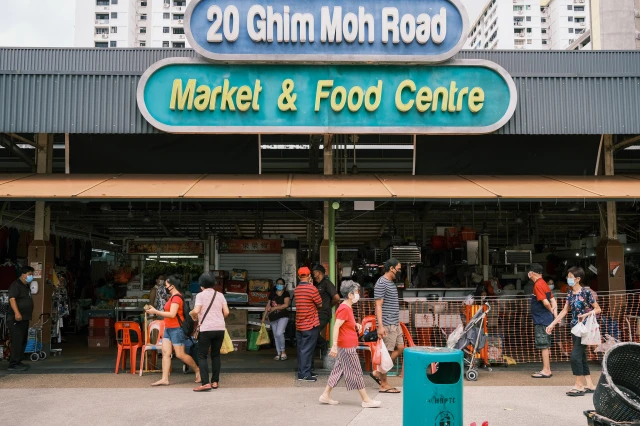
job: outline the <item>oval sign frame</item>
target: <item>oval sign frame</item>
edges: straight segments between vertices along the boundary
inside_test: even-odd
[[[196,42],[191,29],[191,21],[193,12],[197,5],[206,0],[192,0],[187,6],[185,13],[184,24],[185,35],[191,46],[198,54],[205,58],[216,61],[246,63],[370,63],[393,64],[397,63],[414,64],[435,64],[445,62],[457,54],[463,47],[467,39],[470,26],[468,14],[461,0],[445,0],[456,8],[462,19],[462,29],[459,40],[450,50],[444,53],[435,55],[414,55],[360,54],[320,54],[316,53],[308,54],[257,54],[247,53],[239,54],[215,53]],[[412,0],[418,4],[420,0]]]
[[[301,133],[316,134],[339,133],[368,134],[429,134],[433,135],[470,134],[484,134],[491,133],[503,127],[512,117],[516,110],[518,95],[515,83],[507,71],[499,65],[491,61],[474,59],[460,60],[453,60],[445,64],[437,64],[429,66],[435,68],[452,66],[455,67],[482,67],[492,70],[502,78],[506,84],[510,96],[503,117],[489,125],[479,126],[395,126],[391,127],[379,126],[348,126],[332,125],[320,126],[316,125],[282,126],[249,125],[245,126],[213,125],[171,125],[160,122],[150,112],[145,102],[146,87],[149,80],[157,71],[171,65],[181,64],[185,65],[224,66],[248,66],[244,64],[228,64],[216,63],[200,58],[168,58],[159,61],[150,66],[143,74],[138,84],[137,91],[137,100],[138,108],[144,118],[156,128],[167,133],[184,134],[199,134],[203,133],[220,134],[297,134]],[[333,65],[323,65],[311,64],[307,66],[330,67]],[[349,64],[336,64],[335,66],[345,66]],[[300,63],[295,66],[306,66]],[[357,66],[367,66],[365,63]],[[274,64],[263,64],[269,66]]]

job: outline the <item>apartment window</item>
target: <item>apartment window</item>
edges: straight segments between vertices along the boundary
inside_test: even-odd
[[[184,29],[185,28],[173,28],[173,34],[185,34]]]
[[[547,40],[542,40],[542,44],[545,45],[549,44],[548,43]]]
[[[146,27],[140,27],[140,33],[142,34],[146,34]]]
[[[109,18],[109,14],[96,14],[96,20],[108,20]]]
[[[173,45],[174,48],[185,48],[185,43],[183,42],[174,42]]]
[[[174,6],[182,6],[182,7],[186,6],[186,1],[182,1],[178,0],[179,1],[174,1]]]
[[[547,32],[547,30],[545,29],[541,29],[541,33],[544,34],[548,33]]]
[[[141,14],[140,16],[140,20],[145,20],[146,22],[147,18],[147,15],[145,14]]]
[[[171,32],[170,31],[169,27],[163,27],[163,33],[167,34]]]
[[[164,0],[164,4],[166,5],[170,5],[170,0]]]
[[[169,41],[163,41],[162,46],[164,48],[169,48],[170,46]]]
[[[513,10],[516,11],[516,12],[521,11],[523,10],[523,6],[520,6],[516,5],[518,6],[513,6]]]
[[[98,35],[104,34],[108,34],[109,32],[107,28],[96,28],[95,34],[96,33]]]
[[[574,29],[572,28],[568,28],[568,33],[574,33]]]
[[[118,4],[118,0],[111,0],[111,4],[117,5]]]
[[[110,41],[110,47],[113,48],[117,47],[117,41]]]
[[[170,13],[163,13],[163,19],[166,20],[170,19]]]
[[[527,39],[527,44],[532,44],[532,40],[531,39]]]
[[[530,34],[531,32],[532,34],[532,29],[531,28],[527,28],[527,31],[526,32]]]
[[[567,8],[567,10],[573,10],[573,5],[568,5]]]
[[[111,27],[111,32],[112,34],[116,34],[117,32],[117,27]]]
[[[531,22],[531,17],[529,16],[527,16],[526,19],[527,22]]]
[[[109,44],[106,42],[95,42],[94,46],[97,48],[108,48]]]
[[[184,18],[184,14],[174,14],[173,16],[173,20],[185,19]]]
[[[530,5],[526,5],[525,8],[525,10],[531,10],[531,6]]]
[[[146,42],[140,42],[139,45],[141,47],[146,47]]]
[[[570,16],[569,18],[568,16],[568,22],[573,22],[574,18]]]
[[[577,12],[583,12],[585,11],[585,7],[583,6],[575,6],[574,11]]]
[[[109,4],[109,0],[96,0],[96,5],[99,6],[108,6]]]
[[[544,23],[548,22],[547,21],[546,18],[541,18],[541,22]]]
[[[142,7],[146,7],[147,5],[147,1],[141,1],[140,6]]]

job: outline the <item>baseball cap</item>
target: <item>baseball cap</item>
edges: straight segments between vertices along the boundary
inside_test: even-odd
[[[298,275],[301,276],[310,276],[311,274],[311,272],[308,267],[302,267],[298,269]]]
[[[544,273],[544,269],[541,264],[536,263],[532,264],[531,264],[528,270],[537,274],[542,274]]]
[[[317,264],[312,267],[312,271],[318,271],[324,274],[326,273],[326,270],[323,265],[319,264]]]

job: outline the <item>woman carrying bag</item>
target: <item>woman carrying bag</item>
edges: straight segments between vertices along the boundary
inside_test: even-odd
[[[221,366],[220,351],[225,335],[225,317],[229,315],[229,310],[226,300],[222,294],[213,289],[216,279],[212,274],[207,272],[200,276],[199,281],[202,291],[197,295],[194,307],[190,314],[193,320],[198,322],[196,333],[198,341],[198,360],[202,381],[201,386],[192,389],[196,392],[210,391],[219,387],[219,377]],[[212,376],[210,381],[209,375],[208,360],[209,349],[211,350],[212,364]]]
[[[337,359],[324,392],[319,399],[321,404],[337,405],[338,401],[330,399],[331,392],[336,386],[341,378],[345,379],[347,390],[357,389],[361,396],[363,408],[375,408],[381,406],[381,401],[370,399],[366,391],[359,358],[356,349],[358,345],[358,333],[362,326],[355,322],[352,306],[359,301],[359,285],[352,280],[342,282],[340,294],[345,295],[345,299],[339,306],[336,313],[332,339],[333,345],[328,355]]]
[[[274,289],[269,296],[269,300],[262,318],[263,325],[266,318],[268,318],[274,337],[277,355],[274,359],[277,361],[282,361],[287,360],[287,356],[285,352],[285,333],[289,319],[289,307],[291,299],[290,293],[285,290],[285,282],[283,278],[279,278],[276,282]]]
[[[554,320],[547,328],[547,333],[552,334],[554,327],[571,311],[572,315],[571,324],[572,328],[580,322],[583,322],[589,315],[597,315],[601,313],[601,309],[594,297],[590,289],[582,287],[582,283],[586,274],[583,269],[578,267],[573,267],[568,270],[567,281],[569,288],[565,305],[563,309]],[[587,352],[588,346],[582,344],[582,336],[577,336],[572,333],[573,349],[570,356],[572,371],[576,379],[574,387],[566,393],[569,397],[582,396],[586,393],[593,393],[595,390],[595,386],[590,376],[590,372],[587,361]]]

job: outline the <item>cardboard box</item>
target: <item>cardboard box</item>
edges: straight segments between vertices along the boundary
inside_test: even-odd
[[[250,292],[249,293],[249,304],[254,305],[265,305],[268,303],[269,299],[269,292],[258,292],[252,291]]]
[[[246,339],[247,337],[247,328],[246,324],[242,325],[227,325],[226,328],[232,340],[236,339]]]
[[[238,293],[247,293],[248,289],[248,285],[246,281],[230,280],[225,282],[225,292]]]
[[[248,319],[248,311],[243,309],[235,309],[231,308],[229,315],[225,318],[225,322],[227,326],[232,325],[241,325],[246,326]]]
[[[233,345],[234,347],[234,351],[239,352],[246,351],[247,349],[247,340],[245,339],[241,339],[237,340],[232,340]]]
[[[233,269],[231,275],[231,279],[234,280],[242,280],[246,281],[248,278],[248,272],[247,270],[239,269]]]
[[[260,292],[269,292],[271,289],[272,285],[272,281],[268,279],[261,279],[257,280],[250,280],[249,283],[249,291]]]

